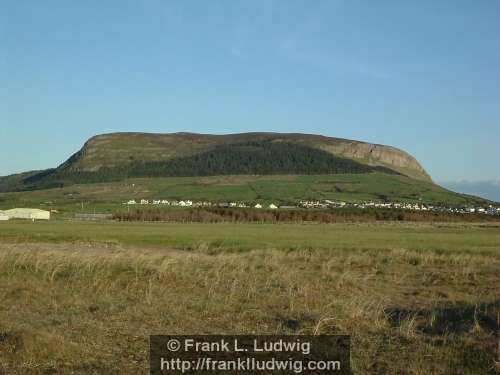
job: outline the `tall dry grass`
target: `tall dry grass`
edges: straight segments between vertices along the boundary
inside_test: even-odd
[[[333,252],[306,250],[300,251],[255,250],[239,253],[215,252],[201,243],[194,251],[153,250],[87,243],[40,244],[0,244],[0,374],[134,374],[147,373],[148,339],[149,334],[230,334],[348,334],[352,336],[352,366],[357,374],[401,373],[414,374],[483,374],[493,371],[500,302],[499,256],[461,255],[414,252],[405,250]]]

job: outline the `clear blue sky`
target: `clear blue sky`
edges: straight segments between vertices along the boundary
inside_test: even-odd
[[[408,151],[418,158],[436,181],[460,179],[479,180],[500,178],[500,0],[393,1],[262,1],[70,0],[0,0],[0,175],[26,170],[56,166],[79,148],[88,137],[99,133],[119,131],[224,133],[253,131],[308,132],[393,145]]]

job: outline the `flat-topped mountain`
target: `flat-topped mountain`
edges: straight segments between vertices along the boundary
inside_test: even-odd
[[[249,133],[222,135],[215,135],[188,133],[156,134],[143,133],[114,133],[95,136],[88,140],[80,151],[62,166],[77,171],[95,172],[102,168],[113,168],[137,162],[160,162],[220,151],[221,147],[233,147],[248,145],[258,146],[265,143],[294,145],[301,146],[301,150],[289,150],[294,153],[307,149],[324,152],[336,157],[345,158],[367,166],[376,167],[384,167],[413,178],[424,180],[430,180],[429,176],[416,159],[407,153],[394,147],[338,138],[334,138],[318,135],[291,133],[287,134],[273,133]],[[258,152],[256,147],[253,151]]]
[[[316,135],[291,133],[249,133],[221,135],[186,133],[157,134],[143,133],[113,133],[95,136],[88,140],[82,148],[57,168],[5,177],[0,180],[0,191],[35,189],[63,186],[68,184],[113,181],[134,177],[165,177],[235,175],[241,174],[256,175],[285,174],[330,174],[382,172],[388,174],[397,174],[423,181],[431,181],[430,177],[416,159],[407,153],[394,147],[351,140]]]

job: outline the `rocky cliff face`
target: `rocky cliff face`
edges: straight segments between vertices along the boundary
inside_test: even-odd
[[[364,162],[372,166],[385,166],[413,178],[431,181],[430,177],[424,169],[414,157],[402,150],[389,146],[351,141],[343,141],[333,145],[324,145],[321,148],[333,154]]]
[[[323,150],[337,156],[348,158],[372,166],[383,166],[419,180],[431,181],[430,177],[416,159],[408,153],[393,147],[350,140],[308,134],[252,133],[221,135],[213,135],[186,133],[158,134],[140,133],[113,133],[93,137],[87,142],[82,149],[66,162],[63,166],[72,170],[95,171],[103,167],[113,167],[126,164],[135,161],[161,161],[179,157],[192,155],[209,150],[221,144],[247,142],[253,140],[270,140],[278,142],[285,142],[298,143]]]

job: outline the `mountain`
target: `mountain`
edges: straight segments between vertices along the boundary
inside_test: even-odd
[[[87,141],[83,147],[73,158],[63,165],[79,171],[95,171],[103,167],[111,168],[127,164],[134,160],[145,161],[164,161],[182,157],[191,156],[212,150],[218,146],[234,144],[244,144],[250,142],[278,142],[301,145],[312,149],[324,151],[334,156],[346,158],[371,166],[383,166],[414,178],[430,180],[429,176],[415,158],[403,151],[393,147],[356,141],[309,134],[249,133],[222,135],[214,135],[187,133],[159,134],[137,133],[115,133],[96,136]]]
[[[223,135],[213,135],[186,133],[160,134],[136,133],[115,133],[95,136],[88,140],[81,149],[56,168],[0,177],[0,207],[8,208],[21,205],[42,206],[71,211],[85,204],[94,204],[96,209],[108,210],[112,207],[121,207],[121,202],[131,199],[188,199],[218,201],[296,202],[303,199],[311,200],[380,201],[408,201],[444,205],[481,205],[488,201],[481,198],[455,193],[435,184],[417,160],[407,153],[394,147],[351,140],[306,134],[250,133]]]
[[[388,174],[398,174],[422,181],[431,181],[430,177],[414,157],[403,151],[393,147],[350,140],[309,134],[251,133],[216,135],[185,133],[159,134],[139,133],[114,133],[95,136],[88,140],[82,148],[57,168],[0,178],[0,191],[29,190],[66,186],[70,184],[115,181],[133,177],[165,177],[231,175],[245,174],[254,175],[287,174],[329,174],[382,172]]]

